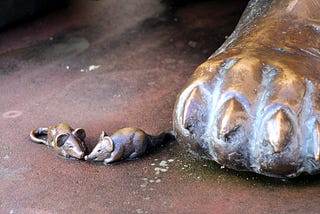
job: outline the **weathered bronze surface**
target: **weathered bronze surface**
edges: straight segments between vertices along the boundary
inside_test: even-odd
[[[274,177],[294,177],[303,172],[314,174],[320,172],[320,79],[320,0],[251,0],[234,32],[220,48],[204,63],[197,69],[177,99],[173,119],[178,141],[182,142],[194,153],[203,157],[214,160],[224,166],[238,170],[247,170]]]
[[[147,150],[151,148],[167,142],[173,140],[174,136],[172,132],[164,132],[157,136],[153,136],[146,134],[143,130],[136,128],[124,128],[117,131],[113,134],[109,136],[103,131],[99,139],[99,141],[93,150],[89,155],[85,156],[85,160],[90,161],[102,161],[106,164],[113,162],[124,160],[128,160],[136,158],[143,155]]]
[[[86,136],[85,130],[81,128],[73,129],[67,124],[62,123],[55,126],[48,127],[35,129],[30,132],[30,137],[33,142],[38,143],[42,143],[50,147],[52,147],[57,154],[67,158],[71,158],[83,159],[87,151],[87,149],[84,140]]]

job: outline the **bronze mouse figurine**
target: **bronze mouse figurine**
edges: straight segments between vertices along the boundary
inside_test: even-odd
[[[166,142],[171,141],[175,139],[173,132],[164,132],[157,136],[152,136],[147,134],[142,130],[138,128],[124,128],[117,131],[113,134],[109,136],[103,131],[100,137],[99,141],[91,153],[84,158],[85,160],[90,161],[102,161],[106,164],[118,161],[125,160],[130,160],[138,157],[142,155],[149,149],[156,146]]]
[[[70,125],[61,123],[55,126],[48,127],[35,129],[30,132],[30,137],[33,142],[38,143],[42,143],[48,146],[53,148],[57,154],[66,158],[70,158],[83,159],[87,151],[87,149],[84,141],[86,134],[84,129],[80,128],[73,129]]]

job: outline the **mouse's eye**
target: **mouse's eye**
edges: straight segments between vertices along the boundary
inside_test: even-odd
[[[73,148],[73,145],[68,145],[68,148],[71,148],[69,149]]]
[[[100,153],[101,151],[101,149],[100,149],[96,152]]]

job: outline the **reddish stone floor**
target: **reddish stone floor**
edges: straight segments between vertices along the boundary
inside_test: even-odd
[[[89,148],[94,146],[102,130],[111,133],[119,128],[130,126],[140,127],[152,135],[172,128],[172,112],[176,96],[195,68],[217,48],[232,31],[247,1],[215,1],[188,5],[175,10],[170,10],[158,0],[136,0],[132,1],[114,0],[103,1],[73,0],[69,7],[40,18],[0,32],[0,213],[318,213],[320,209],[320,176],[305,176],[287,181],[268,178],[253,174],[222,169],[217,164],[192,157],[176,142],[151,152],[138,160],[107,166],[72,160],[66,160],[56,156],[52,150],[43,145],[35,144],[30,141],[28,135],[32,129],[53,125],[62,122],[86,129]],[[160,167],[164,172],[154,170]]]

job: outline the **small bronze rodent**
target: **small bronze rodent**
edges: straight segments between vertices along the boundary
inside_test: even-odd
[[[91,153],[84,158],[85,160],[92,161],[103,161],[105,164],[118,161],[125,160],[129,160],[140,156],[144,154],[148,149],[169,141],[171,141],[175,139],[173,132],[164,132],[157,136],[153,136],[146,134],[143,130],[136,128],[124,128],[117,131],[113,134],[109,136],[103,132],[100,137],[99,141]]]
[[[81,128],[73,129],[67,124],[62,123],[57,125],[44,128],[39,128],[31,131],[30,136],[31,140],[36,143],[42,143],[48,146],[53,148],[57,154],[67,158],[74,157],[72,158],[83,159],[87,151],[87,149],[84,140],[86,136],[85,130]]]

